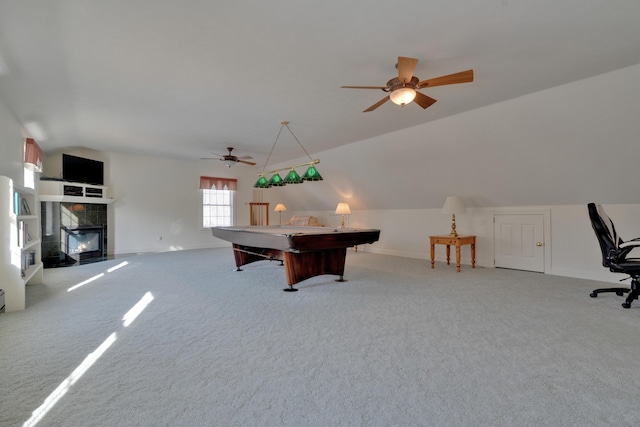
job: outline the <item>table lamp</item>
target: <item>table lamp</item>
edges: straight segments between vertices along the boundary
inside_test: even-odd
[[[274,211],[279,212],[280,217],[279,219],[279,223],[281,226],[281,219],[282,211],[286,211],[287,210],[284,204],[279,203],[275,206]]]
[[[453,237],[457,237],[458,235],[456,230],[455,215],[457,213],[462,213],[466,212],[465,206],[460,198],[456,196],[449,196],[446,200],[442,210],[443,214],[452,214],[452,220],[450,236]]]
[[[342,215],[341,224],[341,228],[345,228],[345,215],[351,214],[350,208],[348,203],[344,202],[340,202],[337,206],[335,213],[338,214]]]

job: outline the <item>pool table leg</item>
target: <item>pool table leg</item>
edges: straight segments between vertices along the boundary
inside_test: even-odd
[[[337,281],[347,281],[343,278],[346,256],[346,248],[341,248],[325,250],[298,253],[288,252],[284,252],[284,262],[288,284],[292,288],[294,284],[315,276],[327,274],[337,275],[341,278]]]

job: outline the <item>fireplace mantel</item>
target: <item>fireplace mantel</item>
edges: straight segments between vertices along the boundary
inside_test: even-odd
[[[89,203],[98,204],[108,204],[113,203],[114,199],[107,197],[107,187],[103,186],[62,181],[54,181],[44,180],[40,182],[39,192],[40,194],[40,201],[45,202]]]
[[[108,204],[112,203],[116,200],[109,198],[103,198],[81,197],[74,196],[54,195],[40,195],[40,202],[57,202],[80,203]]]

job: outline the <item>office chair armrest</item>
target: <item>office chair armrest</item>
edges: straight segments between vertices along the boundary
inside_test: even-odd
[[[634,239],[619,244],[618,246],[620,249],[631,248],[640,246],[640,239]]]
[[[613,249],[609,252],[608,257],[609,261],[614,262],[618,262],[625,259],[634,249],[640,247],[640,238],[636,238],[625,242],[620,242],[617,248]]]

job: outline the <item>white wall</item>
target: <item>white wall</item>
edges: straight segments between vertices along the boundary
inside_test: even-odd
[[[624,237],[631,238],[640,236],[640,193],[637,188],[640,177],[637,161],[640,157],[640,122],[637,118],[640,107],[639,65],[620,70],[468,112],[459,115],[315,154],[322,162],[317,166],[325,181],[265,190],[271,198],[288,206],[287,218],[296,213],[316,214],[328,226],[338,226],[340,219],[332,213],[339,201],[348,201],[352,207],[351,225],[381,228],[381,240],[368,249],[376,252],[419,258],[429,258],[428,235],[448,232],[450,220],[439,212],[448,195],[463,197],[469,212],[457,217],[459,232],[478,235],[477,260],[479,265],[493,266],[493,212],[524,209],[546,211],[549,216],[546,273],[611,281],[619,280],[622,275],[609,273],[601,265],[599,248],[588,219],[586,203],[602,202]],[[468,251],[463,250],[463,262],[470,263]]]
[[[17,122],[12,113],[8,110],[4,104],[0,102],[0,174],[8,177],[13,180],[15,185],[24,186],[24,169],[23,165],[24,155],[24,145],[25,137],[21,124]]]
[[[375,252],[424,259],[429,258],[428,235],[447,233],[451,219],[440,212],[446,196],[459,195],[466,202],[468,213],[457,216],[459,233],[478,235],[477,260],[479,266],[493,267],[493,213],[526,210],[545,212],[547,216],[546,273],[615,282],[622,276],[609,273],[602,267],[598,245],[587,217],[586,204],[591,201],[602,202],[622,235],[631,238],[640,236],[640,194],[636,189],[640,171],[635,165],[640,154],[636,138],[640,133],[640,120],[635,119],[640,108],[640,86],[636,79],[640,66],[635,66],[408,129],[315,154],[322,162],[317,166],[325,181],[264,190],[264,201],[288,205],[282,221],[296,214],[314,214],[327,226],[338,227],[341,219],[332,212],[339,201],[349,201],[353,212],[348,221],[351,226],[378,228],[382,230],[380,242],[359,249]],[[248,224],[248,203],[252,198],[257,169],[239,166],[229,169],[216,162],[195,162],[109,153],[94,153],[72,150],[73,154],[105,161],[107,183],[117,201],[109,207],[113,218],[109,239],[113,253],[182,249],[228,245],[200,229],[197,183],[199,174],[238,177],[239,185],[236,223]],[[581,150],[565,149],[565,140],[580,144]],[[469,252],[463,249],[462,263],[469,264]],[[438,260],[444,260],[443,251],[437,251]],[[273,224],[277,222],[277,213],[271,212]],[[289,164],[304,162],[308,159],[298,159]],[[287,165],[268,165],[273,169]]]
[[[65,153],[101,161],[105,163],[105,184],[108,188],[108,193],[115,201],[109,205],[108,254],[124,254],[140,252],[177,250],[225,246],[229,244],[213,237],[209,229],[201,229],[201,196],[198,188],[200,175],[236,178],[238,169],[228,168],[218,161],[206,161],[194,162],[158,157],[152,157],[103,152],[77,148],[64,151]],[[235,219],[237,223],[248,223],[249,208],[247,203],[251,200],[253,182],[240,181],[236,201]],[[46,157],[44,176],[59,176],[61,152]]]
[[[615,283],[625,277],[620,274],[611,273],[603,267],[599,246],[588,217],[587,209],[585,205],[572,205],[483,208],[472,208],[456,216],[457,232],[463,235],[477,235],[476,262],[479,267],[494,268],[493,215],[508,213],[540,213],[548,216],[549,221],[545,223],[545,273]],[[346,226],[381,229],[380,241],[359,247],[359,251],[407,257],[425,260],[425,268],[430,268],[429,235],[449,234],[451,216],[442,214],[440,209],[410,209],[406,210],[352,210],[346,221]],[[640,205],[603,205],[606,211],[616,225],[616,229],[623,239],[640,238]],[[342,218],[331,211],[299,211],[295,214],[315,215],[324,226],[338,228]],[[471,264],[469,247],[462,247],[461,260],[467,267]],[[436,246],[436,261],[446,262],[444,247]]]
[[[218,176],[237,177],[239,181],[236,215],[236,224],[248,224],[248,202],[252,200],[256,169],[236,167],[230,169],[213,162],[196,162],[108,153],[99,153],[78,149],[68,151],[72,154],[104,161],[110,194],[116,201],[110,205],[110,252],[117,254],[228,246],[227,242],[213,238],[208,230],[200,229],[198,178],[201,174]],[[545,224],[548,240],[545,248],[547,252],[546,273],[551,274],[614,282],[623,276],[602,269],[599,248],[589,221],[585,204],[574,205],[491,207],[469,207],[467,212],[456,217],[459,234],[477,234],[477,265],[483,267],[493,267],[493,214],[509,212],[542,212],[547,214],[549,222]],[[352,209],[352,215],[347,216],[347,226],[381,229],[381,239],[374,244],[361,246],[359,250],[425,260],[425,268],[429,268],[429,234],[447,234],[450,227],[451,216],[441,214],[441,207],[433,209]],[[640,204],[607,204],[605,207],[623,238],[640,237]],[[279,201],[291,206],[296,202],[287,198],[287,191],[306,191],[313,194],[320,182],[310,182],[298,186],[264,190],[264,200],[271,203],[271,211]],[[283,213],[283,223],[295,214],[316,215],[326,227],[340,227],[341,216],[334,214],[334,207],[329,210],[314,210],[290,209]],[[470,264],[469,248],[462,248],[462,264]],[[435,259],[445,261],[444,249],[438,246]],[[278,213],[270,211],[271,224],[278,223]],[[342,199],[337,195],[334,204]]]

